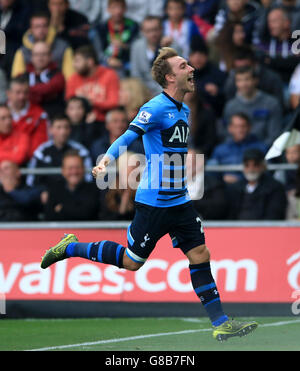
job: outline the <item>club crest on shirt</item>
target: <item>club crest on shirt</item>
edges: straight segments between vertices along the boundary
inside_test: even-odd
[[[139,122],[145,124],[149,123],[150,117],[151,119],[152,114],[148,113],[150,112],[145,111],[141,111],[137,118]]]

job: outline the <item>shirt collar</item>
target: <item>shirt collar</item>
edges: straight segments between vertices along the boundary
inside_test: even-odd
[[[177,101],[170,96],[164,91],[162,93],[172,102],[175,104],[179,112],[181,110],[183,105],[182,103]]]
[[[29,108],[29,102],[27,102],[25,106],[21,111],[17,112],[16,112],[10,107],[11,108],[12,116],[14,121],[18,121],[23,117],[26,115],[27,115]]]

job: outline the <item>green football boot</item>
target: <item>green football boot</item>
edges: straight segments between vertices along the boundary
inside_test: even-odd
[[[256,329],[258,325],[258,323],[254,321],[246,322],[237,321],[232,319],[233,320],[228,320],[219,326],[215,327],[214,328],[213,333],[213,337],[219,341],[224,341],[231,337],[239,336],[240,337],[244,336],[248,334]]]
[[[65,234],[65,237],[61,239],[61,241],[53,247],[52,247],[48,250],[46,252],[42,259],[41,264],[41,269],[45,269],[58,261],[65,259],[66,257],[65,251],[68,245],[73,242],[78,242],[78,241],[77,237],[73,234]]]

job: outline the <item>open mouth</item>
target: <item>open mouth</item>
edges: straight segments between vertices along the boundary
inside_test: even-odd
[[[195,77],[192,76],[188,77],[187,81],[189,81],[187,82],[193,85],[194,85],[194,78]]]

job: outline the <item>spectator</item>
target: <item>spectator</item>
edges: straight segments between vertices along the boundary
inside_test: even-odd
[[[69,8],[76,11],[81,14],[86,16],[88,20],[88,22],[92,25],[96,23],[101,19],[102,11],[102,5],[103,1],[87,0],[82,1],[80,0],[69,0]]]
[[[191,111],[190,119],[191,127],[191,139],[189,145],[189,147],[194,149],[197,153],[202,153],[205,157],[209,157],[212,153],[213,149],[218,143],[218,135],[216,117],[215,113],[212,108],[204,104],[201,96],[196,92],[195,92],[186,103],[190,107]]]
[[[216,14],[217,14],[220,3],[220,0],[186,0],[186,12],[187,16],[191,18],[196,16],[212,25],[214,24]]]
[[[40,197],[42,190],[39,188],[31,188],[23,184],[20,170],[16,163],[9,161],[3,161],[0,165],[0,222],[7,222],[33,221],[37,220],[38,213],[41,205],[40,201]]]
[[[40,41],[33,44],[31,61],[27,66],[25,75],[28,79],[30,88],[29,93],[29,99],[32,103],[40,105],[47,113],[50,117],[56,112],[63,111],[64,107],[63,98],[64,100],[64,94],[65,80],[63,75],[57,67],[56,63],[51,60],[51,50],[49,45],[45,42]]]
[[[91,155],[94,163],[96,163],[98,156],[105,154],[107,150],[113,142],[121,136],[128,128],[128,124],[126,112],[121,106],[112,110],[107,114],[105,126],[108,133],[102,137],[98,139],[92,144],[91,149]],[[143,148],[141,142],[136,141],[127,149],[132,152],[143,153]]]
[[[300,29],[300,9],[298,0],[263,0],[259,19],[256,27],[257,33],[258,38],[264,38],[268,33],[268,29],[267,20],[269,12],[273,9],[279,7],[284,9],[289,18],[291,22],[291,29],[296,30]]]
[[[45,111],[38,105],[34,104],[29,101],[29,85],[27,79],[23,77],[17,77],[10,80],[9,88],[7,92],[8,101],[8,105],[11,111],[13,119],[13,126],[15,130],[28,134],[30,139],[30,144],[28,156],[29,160],[32,157],[33,153],[37,147],[48,139],[48,117]]]
[[[77,142],[70,140],[71,126],[70,122],[67,116],[62,114],[55,116],[51,122],[50,134],[52,139],[40,145],[35,152],[28,166],[30,169],[41,168],[53,168],[61,166],[63,157],[66,152],[72,149],[76,150],[83,159],[86,168],[89,169],[92,167],[92,163],[89,151],[84,146]],[[26,181],[27,185],[32,186],[41,184],[47,187],[50,184],[60,178],[60,174],[56,176],[52,175],[38,176],[32,175],[28,175]],[[90,173],[86,173],[86,181],[91,181],[92,179]]]
[[[203,103],[209,105],[215,112],[219,118],[222,114],[225,100],[224,99],[223,87],[226,80],[227,74],[219,69],[216,65],[209,60],[209,52],[208,48],[201,38],[193,37],[191,44],[191,48],[189,56],[189,62],[195,68],[194,74],[196,89],[203,99]]]
[[[124,16],[126,9],[126,0],[108,0],[108,10],[110,17],[107,21],[96,26],[93,31],[93,41],[95,49],[98,51],[98,59],[104,64],[111,68],[115,69],[121,78],[122,77],[128,76],[130,72],[130,50],[132,43],[139,33],[139,25],[134,21]]]
[[[163,37],[163,30],[161,18],[156,16],[148,16],[143,20],[141,29],[142,33],[141,37],[133,42],[131,49],[130,58],[131,76],[138,78],[145,84],[152,94],[153,96],[159,94],[162,90],[159,84],[153,80],[151,72],[152,64],[158,54],[158,50],[162,47],[169,46],[177,50],[179,46],[173,41],[172,43],[169,38]]]
[[[140,79],[131,77],[132,78],[125,78],[120,81],[120,91],[119,102],[120,106],[123,106],[126,111],[127,117],[128,122],[130,122],[135,118],[139,111],[140,107],[146,103],[150,99],[151,95],[147,88]]]
[[[92,106],[96,116],[96,120],[103,123],[107,112],[118,105],[119,95],[119,80],[118,76],[114,70],[98,64],[98,59],[95,51],[93,47],[89,45],[78,48],[75,52],[74,65],[76,73],[71,76],[67,81],[65,98],[68,99],[73,96],[79,96],[87,98]]]
[[[221,31],[227,21],[241,22],[243,26],[245,34],[245,39],[247,43],[251,44],[254,34],[255,26],[259,16],[259,10],[260,6],[257,2],[253,1],[245,0],[226,0],[226,3],[224,7],[221,7],[217,14],[215,20],[214,31],[217,36]]]
[[[0,63],[0,67],[5,71],[7,79],[11,74],[11,68],[14,55],[17,49],[21,46],[22,42],[22,37],[25,32],[28,28],[29,24],[30,12],[30,7],[26,1],[22,0],[0,0],[0,29],[5,32],[6,42],[6,48],[5,57],[1,55]]]
[[[34,13],[42,11],[45,12],[48,10],[48,5],[47,7],[48,0],[27,0],[28,3],[29,1],[32,10],[33,12]]]
[[[102,193],[100,197],[100,202],[102,206],[101,210],[98,216],[98,220],[131,220],[134,213],[135,208],[134,203],[135,191],[128,189],[123,189],[119,187],[115,187],[117,188],[110,189]],[[117,185],[119,181],[117,176]]]
[[[185,0],[186,8],[186,16],[192,20],[197,26],[201,35],[202,35],[205,40],[209,40],[210,36],[213,31],[213,24],[214,20],[218,7],[219,0],[206,0],[202,1],[196,0]]]
[[[62,179],[54,183],[49,189],[48,194],[44,201],[45,203],[45,219],[48,221],[84,221],[93,220],[97,219],[99,193],[95,183],[86,182],[84,179],[85,175],[85,168],[83,158],[74,150],[65,153],[62,162]]]
[[[298,167],[296,171],[295,172],[295,176],[293,179],[293,187],[287,191],[288,205],[286,215],[287,220],[299,220],[300,218],[300,161],[298,161]],[[299,148],[300,146],[298,144],[298,148],[295,152],[295,148],[294,146],[293,152],[299,159]]]
[[[128,179],[131,173],[135,168],[135,166],[130,166],[125,155],[121,155],[118,160],[118,168],[125,171],[120,173],[116,176],[115,182],[110,185],[109,189],[103,190],[100,194],[100,200],[101,208],[98,217],[101,220],[130,220],[134,214],[135,210],[134,202],[135,194],[135,189],[132,189],[128,183]],[[129,152],[129,156],[135,156],[133,153]]]
[[[284,109],[284,103],[283,90],[284,88],[282,80],[279,74],[262,64],[258,61],[252,48],[245,47],[237,50],[233,57],[233,69],[230,71],[224,87],[225,96],[227,100],[234,98],[236,93],[235,76],[235,69],[242,67],[248,66],[253,68],[257,77],[258,81],[257,88],[277,98],[281,105]]]
[[[257,139],[255,135],[251,134],[251,123],[248,117],[242,113],[236,113],[230,118],[230,122],[228,126],[228,131],[230,136],[225,143],[222,143],[216,146],[207,164],[210,165],[241,165],[243,160],[243,155],[246,150],[255,148],[261,150],[265,154],[267,150],[267,146],[262,142]],[[223,174],[223,180],[227,183],[233,183],[241,179],[242,175],[238,172],[227,172]]]
[[[6,75],[4,70],[0,69],[0,104],[2,104],[6,102],[7,98],[6,94],[7,86],[7,80]]]
[[[244,48],[248,46],[246,42],[246,35],[243,26],[241,22],[237,22],[227,21],[222,29],[222,32],[219,33],[214,42],[210,43],[210,51],[211,59],[218,63],[221,70],[229,73],[232,69],[234,65],[234,55],[239,52],[239,50]]]
[[[186,5],[184,0],[167,0],[166,5],[166,12],[167,18],[163,22],[163,34],[169,38],[169,43],[175,42],[180,47],[176,50],[181,56],[187,59],[189,55],[190,51],[190,46],[192,38],[196,35],[202,37],[196,24],[189,18],[185,17]]]
[[[297,170],[277,170],[274,174],[274,178],[279,181],[283,184],[287,192],[288,193],[296,189]],[[300,144],[296,144],[296,145],[286,148],[284,154],[284,158],[282,162],[286,162],[287,164],[291,164],[298,165],[300,162]]]
[[[97,121],[92,120],[89,118],[92,108],[89,102],[85,98],[73,96],[67,101],[66,106],[66,113],[70,121],[71,125],[71,130],[70,139],[82,143],[85,147],[89,148],[94,140],[104,134],[104,130],[103,125],[99,125]]]
[[[127,7],[127,11],[125,16],[131,18],[138,23],[141,24],[145,18],[150,15],[161,17],[164,15],[164,6],[165,0],[126,0]],[[107,20],[109,17],[107,10],[107,6],[108,0],[103,0],[103,20]]]
[[[295,110],[300,103],[300,63],[299,63],[293,73],[290,80],[289,85],[289,103],[291,110]]]
[[[224,109],[224,118],[226,123],[228,123],[231,116],[238,112],[245,113],[249,118],[252,124],[252,128],[251,133],[256,135],[259,140],[264,142],[269,147],[280,134],[282,130],[282,110],[279,101],[274,97],[257,89],[258,82],[254,70],[248,67],[242,67],[235,70],[235,80],[237,91],[236,96],[227,102]]]
[[[74,10],[69,8],[69,0],[48,0],[48,7],[50,14],[50,22],[51,26],[55,29],[57,35],[63,39],[74,49],[79,47],[88,43],[88,34],[90,27],[88,20],[86,16]]]
[[[227,198],[226,191],[225,183],[219,178],[210,173],[206,172],[205,174],[204,187],[204,193],[203,198],[193,201],[195,207],[204,220],[222,220],[227,219],[228,214],[229,210],[229,203]]]
[[[287,13],[291,21],[291,28],[292,30],[296,30],[300,28],[300,11],[299,2],[296,0],[277,0],[279,4]]]
[[[277,72],[281,77],[284,83],[287,85],[295,68],[299,62],[299,57],[293,54],[292,45],[295,40],[291,37],[292,35],[291,22],[285,10],[281,8],[275,8],[270,11],[268,15],[268,33],[264,38],[257,40],[255,47],[260,56],[261,60],[270,68]]]
[[[11,112],[7,106],[2,104],[0,107],[0,163],[5,160],[14,162],[19,165],[24,164],[28,159],[30,144],[29,137],[27,133],[19,132],[15,129],[13,129],[12,118]]]
[[[12,71],[12,77],[15,77],[26,72],[26,65],[31,62],[31,55],[33,44],[38,41],[44,41],[51,46],[52,60],[57,63],[58,68],[59,68],[67,79],[73,72],[72,62],[73,58],[73,51],[67,42],[59,37],[58,37],[54,28],[50,26],[50,20],[47,13],[36,13],[30,17],[30,27],[23,37],[23,45],[17,50],[13,60]]]
[[[267,172],[264,160],[264,154],[260,151],[256,149],[252,149],[244,152],[243,163],[243,171],[245,179],[233,184],[229,186],[230,212],[229,219],[236,220],[284,220],[287,205],[287,201],[284,188],[281,183],[277,181]]]

